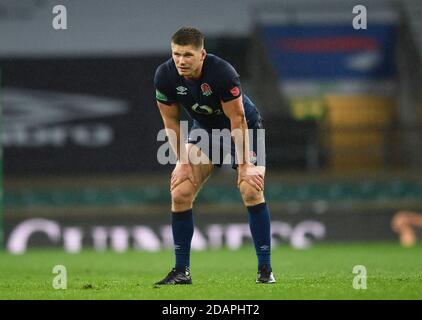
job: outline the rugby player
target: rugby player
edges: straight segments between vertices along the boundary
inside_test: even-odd
[[[264,138],[258,134],[259,129],[263,129],[261,116],[256,106],[242,91],[239,74],[228,62],[212,54],[208,54],[204,48],[204,36],[198,29],[191,27],[183,27],[171,37],[171,49],[172,57],[157,68],[154,81],[157,104],[167,133],[172,132],[168,135],[171,146],[177,156],[177,162],[171,176],[170,186],[172,227],[175,252],[175,266],[165,278],[155,285],[192,284],[190,268],[190,248],[194,230],[193,213],[192,208],[196,195],[212,173],[215,167],[221,167],[225,154],[230,153],[232,167],[236,169],[238,174],[237,185],[249,216],[249,223],[258,261],[257,283],[274,283],[275,279],[273,275],[270,260],[271,245],[270,214],[264,196],[265,154]],[[180,124],[179,112],[183,108],[194,121],[185,144]],[[230,143],[213,133],[213,129],[227,130],[231,136]],[[209,141],[201,142],[207,147],[201,147],[200,139],[194,133],[199,129],[207,132]],[[192,156],[199,157],[201,161],[192,161]],[[222,151],[214,158],[215,151]],[[249,130],[253,134],[249,138]]]

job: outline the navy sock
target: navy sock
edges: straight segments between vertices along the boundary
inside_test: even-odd
[[[258,260],[258,266],[259,270],[264,264],[271,268],[270,260],[271,244],[270,216],[270,215],[266,202],[253,206],[246,206],[249,213],[249,224]]]
[[[181,212],[172,212],[172,228],[174,244],[176,260],[175,268],[179,271],[184,271],[186,267],[190,267],[190,254],[191,242],[193,235],[194,229],[193,216],[192,209]]]

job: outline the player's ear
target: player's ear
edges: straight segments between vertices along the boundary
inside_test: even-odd
[[[206,51],[203,47],[203,49],[201,49],[201,60],[204,60],[206,55]]]

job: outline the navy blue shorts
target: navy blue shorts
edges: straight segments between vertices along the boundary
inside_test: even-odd
[[[210,130],[201,126],[198,122],[195,121],[188,135],[188,143],[195,144],[200,150],[206,154],[208,158],[215,166],[220,167],[224,164],[231,164],[232,168],[236,169],[238,165],[234,141],[231,137],[231,133],[230,129],[225,129],[221,130],[217,129]],[[265,166],[265,131],[263,127],[262,121],[260,118],[254,125],[249,127],[249,140],[250,162],[258,166]]]

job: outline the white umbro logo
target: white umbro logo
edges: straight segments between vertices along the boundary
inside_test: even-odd
[[[260,249],[263,251],[267,251],[271,248],[267,245],[262,245],[261,247],[260,245]]]
[[[187,93],[186,90],[187,92],[187,88],[182,86],[180,86],[176,88],[177,92],[177,94],[184,95],[188,94]]]

